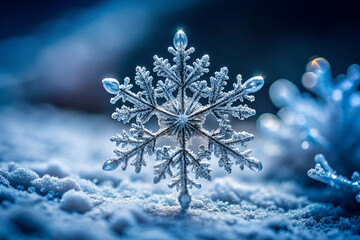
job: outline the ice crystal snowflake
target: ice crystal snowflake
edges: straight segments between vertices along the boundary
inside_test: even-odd
[[[270,138],[277,150],[272,152],[281,153],[274,160],[283,162],[275,165],[283,166],[287,168],[288,177],[294,178],[294,173],[305,172],[312,166],[314,155],[320,152],[324,153],[335,167],[343,174],[350,174],[355,170],[360,169],[360,161],[353,159],[360,159],[360,93],[358,89],[360,84],[360,66],[355,64],[349,67],[346,74],[342,74],[334,79],[332,78],[329,64],[324,58],[317,58],[309,63],[302,78],[303,86],[313,93],[300,93],[299,89],[290,81],[283,79],[277,80],[270,88],[270,98],[277,107],[281,108],[276,116],[272,114],[263,114],[258,121],[258,125],[261,131]]]
[[[351,180],[347,178],[337,174],[331,167],[327,161],[323,154],[317,154],[314,159],[316,164],[314,169],[310,169],[308,172],[308,176],[316,180],[327,184],[333,187],[353,192],[357,194],[355,198],[358,203],[360,203],[360,176],[359,172],[355,171],[351,176]]]
[[[256,111],[245,105],[235,104],[245,99],[251,101],[255,99],[251,94],[259,90],[264,84],[263,78],[258,76],[251,78],[242,84],[242,75],[237,75],[237,83],[233,85],[233,90],[225,92],[224,88],[228,79],[228,70],[225,66],[208,81],[199,79],[210,70],[207,69],[210,64],[208,54],[197,60],[191,66],[186,63],[195,49],[191,47],[186,50],[187,42],[187,37],[184,32],[180,30],[175,34],[173,42],[175,48],[169,46],[168,51],[174,55],[174,65],[170,64],[168,60],[154,56],[154,72],[165,81],[159,80],[154,88],[151,74],[143,67],[136,67],[135,83],[143,90],[136,94],[131,91],[130,79],[126,77],[123,84],[112,78],[104,78],[103,83],[104,88],[110,93],[115,95],[110,101],[113,105],[119,100],[130,102],[134,107],[124,106],[116,109],[111,118],[127,123],[132,119],[136,117],[136,123],[132,123],[130,134],[124,131],[110,139],[123,149],[114,150],[116,157],[106,161],[103,167],[104,170],[113,170],[121,164],[124,171],[130,161],[135,167],[135,172],[140,173],[142,166],[146,166],[144,154],[156,154],[154,169],[154,184],[167,177],[171,177],[169,185],[170,189],[175,186],[180,193],[179,200],[182,209],[188,209],[191,199],[187,189],[193,186],[198,188],[202,187],[197,181],[189,176],[190,171],[194,173],[196,179],[201,178],[211,180],[209,161],[212,153],[219,159],[218,165],[231,174],[233,161],[242,169],[246,166],[255,171],[262,170],[262,165],[258,160],[250,156],[251,150],[241,151],[234,146],[239,144],[245,147],[247,142],[255,138],[252,134],[245,132],[237,132],[232,129],[228,118],[229,114],[241,120],[254,115]],[[202,127],[208,114],[212,114],[218,119],[219,128],[209,132]],[[194,136],[203,137],[208,140],[208,146],[200,145],[196,154],[189,149],[190,141]],[[178,146],[173,149],[169,146],[156,147],[156,141],[162,137],[171,137],[176,141]],[[154,114],[158,120],[159,129],[155,134],[143,126]],[[199,101],[201,97],[208,100],[208,104],[202,105]],[[166,100],[164,104],[158,104],[158,100],[162,98]],[[128,145],[133,147],[125,149]]]

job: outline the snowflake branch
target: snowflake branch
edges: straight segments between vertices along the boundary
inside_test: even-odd
[[[176,84],[172,83],[169,79],[166,79],[164,82],[160,80],[158,82],[156,86],[155,92],[155,96],[160,98],[163,97],[169,102],[173,101],[174,99],[172,92],[174,92],[177,88]]]
[[[198,132],[206,137],[210,140],[214,142],[224,148],[228,151],[235,155],[242,157],[243,156],[242,153],[235,150],[229,147],[224,143],[217,139],[212,136],[204,131],[200,129],[197,129],[195,128],[197,132]]]
[[[251,101],[255,100],[254,99],[254,96],[250,96],[249,94],[254,93],[260,89],[263,86],[264,82],[263,78],[260,76],[256,76],[249,79],[243,84],[241,82],[241,75],[238,75],[237,80],[238,78],[238,80],[237,84],[234,84],[234,90],[230,91],[230,93],[225,95],[225,97],[221,98],[216,102],[211,104],[196,112],[195,112],[189,116],[191,118],[196,116],[200,114],[205,114],[210,111],[218,107],[225,107],[225,110],[226,109],[225,105],[230,106],[231,104],[239,99],[243,102],[243,98],[245,98]]]
[[[125,130],[123,130],[122,134],[117,134],[117,135],[110,138],[110,141],[115,142],[117,147],[118,147],[121,143],[122,147],[126,147],[126,145],[137,145],[141,143],[142,143],[142,139],[131,137],[129,137],[129,136]]]
[[[243,120],[246,118],[248,118],[255,115],[256,113],[256,111],[254,109],[250,108],[245,104],[246,105],[240,105],[236,107],[229,107],[223,108],[217,107],[213,109],[214,112],[218,112],[222,115],[225,114],[229,114],[239,119],[239,120]]]
[[[153,105],[148,103],[141,98],[137,96],[137,95],[132,92],[128,90],[124,90],[120,89],[120,91],[121,91],[132,99],[139,102],[144,105],[148,106],[148,107],[153,109],[154,110],[166,115],[174,117],[177,116],[173,114],[158,106]]]
[[[165,146],[164,148],[157,151],[157,156],[156,161],[160,161],[161,159],[165,159],[165,160],[159,163],[154,165],[154,173],[155,175],[154,179],[154,183],[158,183],[161,179],[165,179],[166,177],[166,171],[168,171],[169,175],[172,176],[172,173],[170,169],[170,165],[173,161],[173,159],[183,150],[179,150],[170,157],[168,153],[169,151],[169,147]],[[160,171],[159,169],[160,167]]]
[[[193,95],[185,111],[186,116],[187,115],[191,109],[194,104],[194,103],[198,102],[201,97],[205,97],[204,98],[208,97],[211,90],[207,85],[207,83],[204,79],[203,81],[198,81],[190,85],[190,89],[193,93]]]
[[[197,166],[200,166],[200,163],[192,153],[188,150],[186,150],[187,155],[190,156],[190,157]]]
[[[210,164],[206,162],[204,163],[200,162],[202,158],[206,158],[210,159],[210,154],[203,154],[200,152],[198,153],[196,157],[188,150],[186,150],[188,156],[192,159],[193,163],[193,170],[195,173],[195,175],[196,179],[200,178],[204,178],[210,181],[211,181],[211,177],[210,172],[213,171],[209,168]]]
[[[245,165],[254,171],[259,171],[263,168],[261,164],[258,160],[254,158],[249,156],[249,153],[251,153],[251,150],[247,150],[243,152],[240,152],[228,146],[227,145],[227,144],[220,141],[204,131],[200,129],[195,128],[198,132],[206,137],[211,141],[215,143],[228,152],[230,152],[233,157],[235,157],[236,161],[235,164],[241,165],[239,166],[242,170],[244,165]]]
[[[201,59],[195,59],[197,60],[193,63],[194,67],[191,70],[190,74],[188,74],[184,83],[185,86],[197,80],[206,73],[210,72],[209,71],[209,69],[207,68],[210,64],[209,60],[210,60],[209,56],[208,55],[204,55]]]
[[[233,145],[240,144],[244,147],[246,146],[246,142],[248,142],[254,139],[254,135],[244,131],[240,132],[235,132],[232,137],[231,139],[223,140],[224,143],[231,146]]]
[[[141,92],[146,96],[146,100],[148,100],[152,106],[157,106],[157,104],[154,91],[152,84],[153,77],[151,76],[149,71],[146,71],[145,67],[142,67],[142,68],[138,66],[137,68],[136,66],[136,71],[135,82],[145,91]]]
[[[151,138],[149,138],[145,141],[137,146],[129,150],[125,151],[123,151],[115,150],[115,152],[118,157],[119,158],[113,158],[106,161],[103,166],[103,169],[108,171],[116,169],[119,165],[119,164],[123,162],[123,166],[122,169],[125,170],[127,166],[127,163],[128,159],[132,157],[137,151],[142,150],[149,144],[152,142],[154,142],[153,146],[155,146],[156,140],[163,135],[170,131],[171,131],[172,126],[169,127],[163,130],[159,130],[156,134],[153,134]],[[143,154],[143,152],[142,151],[141,155],[141,159]]]
[[[323,154],[317,154],[314,160],[316,164],[314,169],[310,169],[307,174],[311,178],[318,181],[322,182],[338,189],[342,189],[353,192],[357,194],[356,199],[357,202],[360,203],[360,176],[359,172],[354,172],[351,177],[351,180],[347,178],[337,174],[331,167],[327,161]]]
[[[218,107],[220,107],[232,102],[233,102],[235,98],[237,100],[242,93],[241,89],[240,91],[235,91],[231,94],[222,98],[218,101],[213,104],[206,106],[196,112],[192,113],[189,117],[190,118],[192,118],[202,114],[205,114],[210,111]]]
[[[110,138],[111,141],[116,143],[117,148],[120,144],[122,148],[126,147],[128,145],[136,146],[140,144],[145,140],[149,139],[149,136],[153,137],[156,135],[144,127],[141,121],[137,121],[137,122],[132,124],[132,128],[130,130],[130,137],[129,135],[124,129],[122,133],[123,134],[117,134],[117,135]],[[144,136],[144,134],[146,135],[148,136]]]
[[[179,78],[173,71],[173,69],[171,65],[168,60],[168,59],[159,58],[156,54],[154,57],[154,67],[153,71],[157,73],[157,76],[164,77],[172,81],[178,85],[180,86],[180,83]]]

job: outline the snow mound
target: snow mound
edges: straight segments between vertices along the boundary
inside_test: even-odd
[[[64,194],[61,200],[60,207],[61,209],[69,212],[73,212],[84,213],[91,210],[93,206],[92,202],[89,196],[83,192],[72,189]]]
[[[79,184],[73,179],[68,177],[64,178],[50,177],[52,176],[47,175],[43,176],[43,177],[35,179],[31,182],[32,186],[35,188],[36,192],[40,193],[41,195],[54,194],[54,197],[62,196],[64,193],[68,191],[73,189],[78,191],[81,190]]]

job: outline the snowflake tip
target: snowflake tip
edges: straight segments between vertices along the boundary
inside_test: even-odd
[[[328,172],[334,172],[334,171],[330,166],[327,161],[324,155],[322,154],[316,154],[316,156],[314,158],[315,163],[320,164],[323,169]]]
[[[252,171],[256,172],[261,171],[263,167],[261,162],[257,160],[256,162],[254,159],[254,161],[250,163],[249,167]]]
[[[183,210],[184,209],[188,209],[189,207],[190,201],[191,203],[191,198],[189,194],[187,193],[182,193],[179,197],[179,199],[178,199]]]
[[[245,82],[243,86],[246,94],[250,93],[254,93],[261,89],[264,84],[264,80],[263,77],[259,76],[256,76],[249,79]]]
[[[102,80],[103,86],[107,92],[109,92],[111,94],[117,94],[119,91],[119,83],[116,79],[112,78],[105,78]]]
[[[179,50],[181,49],[185,49],[188,43],[188,40],[186,34],[181,30],[179,30],[175,35],[173,41],[173,43],[176,49]]]
[[[119,161],[112,159],[110,159],[106,161],[103,166],[103,170],[108,171],[110,171],[116,169],[120,163]]]

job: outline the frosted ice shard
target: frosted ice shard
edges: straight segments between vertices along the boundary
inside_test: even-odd
[[[308,171],[308,176],[313,179],[327,184],[332,187],[349,191],[353,192],[357,194],[355,198],[358,203],[360,203],[360,174],[356,171],[352,173],[351,179],[342,176],[337,174],[331,167],[327,161],[323,154],[317,154],[315,157],[315,168]]]
[[[186,64],[195,48],[186,49],[188,41],[185,33],[181,30],[175,34],[173,42],[175,48],[169,46],[168,51],[174,55],[174,65],[170,64],[169,60],[154,56],[154,72],[165,79],[153,83],[153,78],[144,67],[136,67],[135,83],[140,87],[140,91],[136,94],[131,91],[132,85],[129,78],[125,78],[123,85],[114,79],[104,79],[103,83],[105,90],[114,95],[110,102],[114,104],[120,100],[128,102],[133,106],[123,105],[112,114],[112,118],[125,123],[135,120],[129,134],[125,131],[111,138],[119,148],[115,150],[116,157],[109,159],[103,166],[103,170],[113,170],[120,165],[124,171],[129,163],[135,167],[135,173],[141,172],[142,166],[146,166],[145,155],[156,154],[154,168],[154,183],[170,177],[169,188],[176,187],[180,194],[178,199],[182,209],[188,209],[191,199],[188,189],[194,187],[199,189],[202,185],[195,180],[201,178],[211,180],[210,161],[212,152],[219,160],[217,164],[230,174],[235,163],[242,171],[245,166],[254,171],[260,171],[262,167],[261,162],[250,156],[251,150],[240,151],[237,146],[246,147],[246,143],[255,138],[252,134],[245,132],[237,132],[232,129],[228,116],[231,115],[241,120],[255,115],[255,110],[245,105],[237,104],[239,99],[241,103],[245,100],[252,101],[256,98],[251,94],[256,92],[265,84],[261,76],[252,77],[243,84],[239,74],[234,89],[228,92],[224,92],[224,87],[228,78],[228,69],[224,67],[208,80],[199,80],[203,75],[209,72],[209,56],[207,55],[195,60],[192,65]],[[206,138],[208,142],[207,146],[200,145],[197,154],[189,149],[190,141],[194,136]],[[217,118],[219,125],[219,129],[208,131],[203,128],[206,117],[211,114]],[[163,137],[171,137],[177,142],[177,146],[172,148],[168,146],[157,147],[156,142]],[[152,132],[144,126],[153,115],[157,117],[160,128],[157,132]],[[208,100],[207,104],[199,103],[200,97]],[[195,179],[189,175],[194,173]]]

